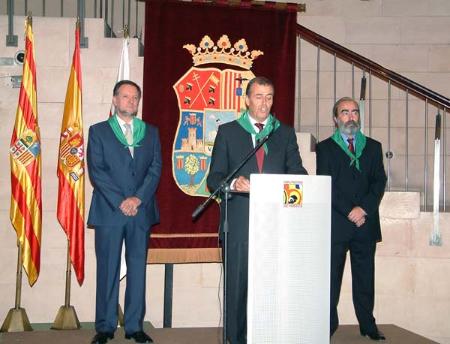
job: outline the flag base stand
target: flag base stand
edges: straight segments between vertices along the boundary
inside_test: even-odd
[[[13,308],[10,309],[2,326],[0,332],[14,332],[33,331],[25,310],[24,308]]]
[[[72,330],[81,328],[74,306],[61,306],[56,316],[55,320],[51,329],[60,330]]]

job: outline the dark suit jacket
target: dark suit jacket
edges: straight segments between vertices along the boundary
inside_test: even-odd
[[[381,241],[381,233],[378,208],[384,192],[386,181],[386,175],[384,169],[381,144],[367,136],[367,142],[360,159],[360,172],[354,165],[350,167],[350,159],[342,149],[330,138],[319,143],[316,149],[317,175],[328,175],[332,177],[332,242],[340,242],[350,240],[356,233],[362,240]],[[354,206],[359,206],[365,210],[367,214],[365,225],[357,229],[356,225],[346,218]]]
[[[253,148],[252,136],[242,128],[237,121],[233,121],[220,126],[215,140],[209,174],[207,179],[207,183],[210,190],[215,190],[223,179],[236,167]],[[265,157],[262,173],[277,174],[308,174],[302,165],[294,129],[281,123],[279,128],[271,135],[267,143],[268,147],[268,153]],[[229,221],[230,229],[229,238],[231,242],[238,241],[244,243],[248,242],[248,232],[249,194],[234,193],[228,204],[229,208]],[[259,173],[255,156],[253,156],[234,177],[243,176],[249,178],[251,173]]]
[[[90,126],[87,150],[87,160],[90,178],[94,189],[88,219],[88,226],[107,226],[112,225],[117,226],[124,225],[129,218],[123,214],[119,208],[122,201],[126,198],[132,196],[138,197],[142,202],[135,217],[136,225],[145,230],[149,229],[154,224],[159,222],[159,212],[155,198],[155,194],[161,173],[161,150],[158,131],[156,127],[146,124],[146,134],[139,146],[134,148],[134,159],[132,157],[129,149],[119,142],[107,121]]]

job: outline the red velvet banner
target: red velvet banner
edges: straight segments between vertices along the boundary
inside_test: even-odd
[[[163,172],[157,195],[160,208],[161,220],[159,225],[153,227],[150,254],[150,262],[195,262],[216,261],[218,257],[218,244],[217,233],[219,225],[219,206],[213,201],[195,223],[191,217],[192,213],[206,198],[194,197],[182,191],[175,181],[174,166],[178,164],[172,155],[174,147],[181,144],[176,138],[182,125],[180,118],[188,125],[203,125],[195,122],[203,118],[191,113],[180,117],[180,106],[194,104],[198,97],[193,99],[186,97],[182,102],[176,92],[205,84],[213,96],[206,98],[199,94],[211,108],[217,107],[214,87],[221,70],[231,69],[248,76],[248,71],[238,67],[219,63],[198,66],[192,73],[193,86],[187,82],[179,83],[194,65],[191,53],[183,45],[192,44],[197,50],[204,36],[208,35],[211,40],[209,44],[217,44],[223,35],[227,35],[232,48],[237,41],[244,39],[250,53],[254,50],[261,50],[264,54],[254,59],[251,71],[255,76],[266,76],[275,83],[275,97],[272,112],[283,122],[293,125],[295,101],[296,11],[281,10],[268,6],[235,6],[207,3],[153,0],[146,3],[145,36],[145,53],[143,95],[143,119],[159,128],[161,139],[163,158]],[[206,175],[208,167],[206,158],[198,163],[191,175],[193,181],[196,177],[195,172],[203,170]],[[206,137],[195,137],[192,142],[200,147],[206,146]],[[210,68],[208,80],[202,81],[201,68]],[[180,164],[188,163],[184,155],[180,160]],[[188,137],[183,145],[192,145]],[[211,72],[211,67],[218,68],[217,72]],[[208,41],[203,41],[203,47],[208,45]]]

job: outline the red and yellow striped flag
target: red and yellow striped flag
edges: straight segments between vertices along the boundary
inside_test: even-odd
[[[41,156],[40,137],[37,112],[36,75],[34,52],[34,41],[31,22],[31,18],[28,18],[26,23],[25,38],[25,57],[23,65],[23,74],[15,123],[11,139],[10,150],[11,182],[11,199],[10,216],[11,222],[17,234],[18,243],[22,250],[22,264],[28,276],[28,281],[31,286],[36,282],[40,271],[40,256],[42,221],[41,180]]]
[[[71,261],[79,284],[82,285],[84,278],[84,261],[85,257],[84,246],[84,224],[85,202],[84,173],[85,169],[84,164],[84,146],[82,112],[82,87],[80,57],[80,31],[78,22],[75,33],[75,46],[70,76],[68,83],[65,101],[64,113],[62,121],[57,173],[59,180],[59,188],[57,212],[57,217],[69,240]]]

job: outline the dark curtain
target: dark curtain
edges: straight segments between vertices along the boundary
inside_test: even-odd
[[[157,195],[161,216],[160,224],[153,227],[152,232],[150,256],[161,250],[177,252],[192,250],[195,254],[171,259],[166,253],[163,259],[154,256],[153,262],[205,261],[214,260],[198,253],[203,249],[218,248],[217,234],[219,222],[219,206],[213,201],[196,222],[192,221],[191,214],[205,198],[190,196],[182,192],[175,183],[172,171],[172,149],[180,114],[173,86],[193,65],[192,56],[182,45],[189,44],[199,45],[201,39],[207,34],[216,43],[223,34],[228,35],[232,45],[242,38],[246,40],[249,50],[261,50],[265,54],[254,60],[251,70],[256,76],[266,76],[275,83],[275,96],[272,111],[281,121],[292,125],[294,120],[295,94],[296,22],[296,12],[288,9],[281,10],[264,6],[255,7],[243,2],[238,6],[194,2],[162,1],[155,0],[146,2],[144,79],[143,86],[143,119],[159,128],[163,154],[163,172]],[[221,69],[230,68],[230,65],[214,65]]]

